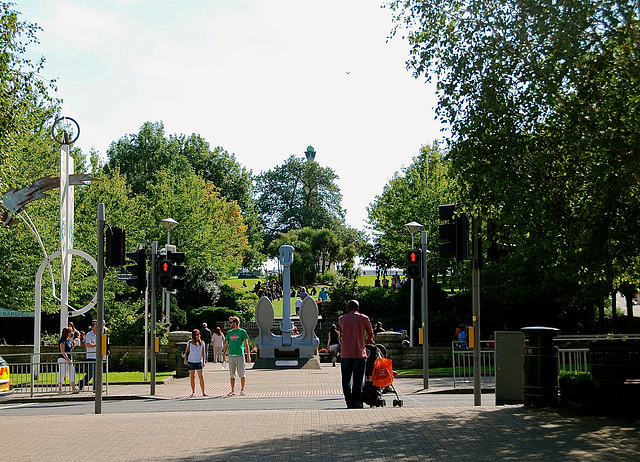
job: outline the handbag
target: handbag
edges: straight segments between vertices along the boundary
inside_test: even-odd
[[[391,385],[393,381],[393,375],[392,360],[387,358],[377,358],[374,363],[372,382],[375,387],[385,387]]]

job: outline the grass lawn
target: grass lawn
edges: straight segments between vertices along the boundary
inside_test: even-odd
[[[109,383],[130,382],[144,382],[144,372],[109,372]],[[159,381],[174,374],[175,370],[170,372],[156,372],[156,381]],[[149,372],[147,381],[150,381],[151,375]]]
[[[109,383],[134,382],[144,383],[144,372],[109,372]],[[38,380],[33,383],[36,385],[40,385],[53,384],[57,383],[58,374],[56,373],[41,373]],[[25,385],[31,384],[30,383],[31,378],[29,374],[11,374],[11,380],[12,386]],[[156,381],[161,380],[169,376],[173,375],[175,371],[169,372],[156,372]],[[83,374],[77,374],[76,377],[77,382],[85,375]],[[103,380],[106,380],[106,375],[103,375]],[[148,376],[148,380],[150,380],[150,373]]]
[[[235,276],[225,279],[223,282],[239,290],[252,291],[255,284],[259,281],[264,282],[265,278],[238,278]],[[358,283],[362,286],[374,287],[376,276],[374,275],[360,275],[358,278]],[[272,301],[274,309],[275,317],[282,317],[283,309],[283,299]],[[291,311],[294,316],[295,314],[295,298],[291,298]],[[331,287],[327,286],[330,298]],[[245,289],[242,285],[244,280],[247,286]],[[318,290],[323,285],[315,285]],[[317,300],[317,295],[313,297]],[[392,280],[390,276],[388,280]]]
[[[423,375],[423,368],[416,368],[414,369],[394,369],[400,376],[405,375]],[[439,368],[430,368],[429,371],[430,373],[439,374],[453,375],[453,367],[441,367]],[[493,366],[483,366],[481,370],[485,373],[495,373]],[[465,368],[466,375],[473,374],[473,366]],[[463,375],[464,371],[459,366],[457,374]]]

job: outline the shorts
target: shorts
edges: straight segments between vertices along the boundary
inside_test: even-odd
[[[340,345],[338,344],[333,344],[329,346],[329,352],[332,352],[334,350],[339,350]]]
[[[229,355],[229,367],[230,377],[236,379],[236,372],[240,378],[245,378],[244,355]]]
[[[191,370],[199,370],[203,368],[201,362],[188,362],[188,369]]]

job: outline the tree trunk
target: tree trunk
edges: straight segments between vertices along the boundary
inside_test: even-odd
[[[612,318],[613,332],[616,333],[617,331],[617,292],[618,291],[614,290],[611,292],[612,312]]]
[[[598,311],[598,332],[601,333],[606,333],[607,328],[606,330],[605,309],[605,303],[604,298],[603,300],[599,300],[597,303]]]

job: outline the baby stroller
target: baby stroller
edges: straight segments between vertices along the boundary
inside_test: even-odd
[[[386,358],[387,352],[385,346],[381,344],[372,344],[366,345],[367,353],[367,358],[365,368],[365,380],[362,395],[363,403],[367,404],[371,407],[382,407],[386,406],[386,402],[382,397],[383,391],[395,393],[396,397],[393,401],[393,406],[403,407],[403,400],[400,399],[392,383],[384,387],[380,387],[374,386],[373,381],[375,361],[379,358]],[[394,376],[391,373],[391,382]]]

